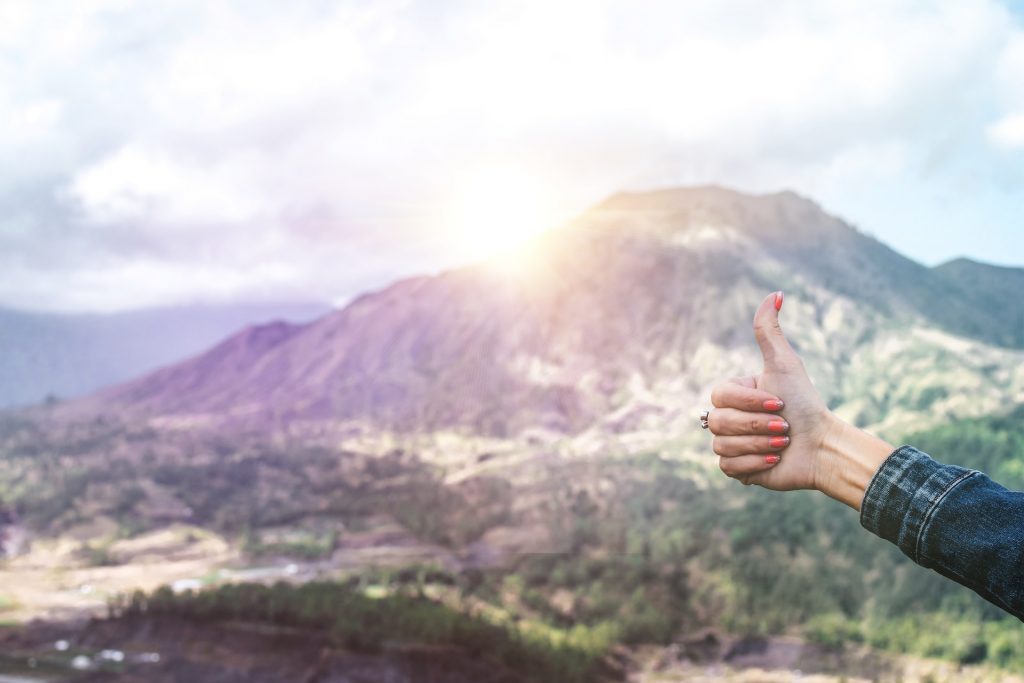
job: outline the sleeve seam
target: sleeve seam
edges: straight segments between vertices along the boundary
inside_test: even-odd
[[[921,522],[916,535],[914,549],[914,561],[921,565],[922,555],[920,551],[922,540],[938,507],[948,494],[964,481],[979,473],[975,470],[968,470],[952,481],[931,503],[926,513]]]
[[[860,517],[861,525],[875,533],[878,532],[866,523],[869,505],[872,508],[871,514],[875,514],[873,508],[876,504],[873,495],[872,488],[875,484],[881,473],[897,455],[902,455],[906,450],[915,448],[908,444],[904,444],[893,450],[879,466],[875,471],[868,484],[861,502]],[[877,519],[872,521],[877,524]]]

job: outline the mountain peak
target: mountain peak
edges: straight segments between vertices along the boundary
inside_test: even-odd
[[[760,194],[749,194],[717,185],[706,185],[618,193],[583,214],[577,223],[592,227],[599,226],[613,230],[625,229],[633,233],[655,236],[666,242],[687,246],[697,243],[710,245],[716,242],[747,243],[755,242],[770,250],[785,248],[796,251],[846,249],[852,244],[868,239],[847,223],[823,210],[817,203],[791,190]]]
[[[1008,277],[1021,276],[1024,272],[1024,268],[1017,266],[1007,266],[988,263],[961,256],[945,262],[934,267],[936,271],[951,273],[957,272],[962,273],[972,272],[977,273],[988,272],[994,274],[1001,274]]]
[[[639,191],[624,191],[615,194],[596,206],[595,210],[633,211],[640,210],[676,210],[700,206],[725,206],[730,204],[763,209],[769,207],[822,211],[821,207],[814,201],[791,190],[759,194],[747,193],[720,185],[711,184],[696,186],[681,186]]]

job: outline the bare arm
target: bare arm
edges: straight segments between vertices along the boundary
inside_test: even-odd
[[[823,440],[819,457],[821,461],[815,488],[825,494],[859,511],[867,488],[877,470],[895,449],[892,445],[865,431],[848,424],[830,413],[828,418],[830,426]]]

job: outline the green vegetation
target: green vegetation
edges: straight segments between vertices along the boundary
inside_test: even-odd
[[[1014,490],[1024,490],[1024,404],[1005,415],[958,421],[907,437],[905,441],[928,453],[938,460],[976,469],[984,472],[1003,485]]]
[[[478,477],[458,487],[447,486],[437,480],[422,480],[418,486],[406,489],[406,494],[395,500],[391,510],[396,520],[420,538],[451,547],[461,547],[477,539],[489,529],[508,521],[512,495],[512,486],[506,481],[496,477]]]
[[[111,546],[114,539],[106,539],[102,541],[94,543],[81,543],[75,554],[86,566],[95,567],[113,566],[118,564],[117,559],[111,552]]]
[[[164,587],[147,596],[137,592],[126,604],[113,607],[113,616],[173,616],[210,622],[244,620],[316,630],[340,646],[361,651],[377,651],[409,644],[425,644],[449,647],[464,652],[467,657],[489,660],[532,681],[567,683],[593,681],[606,670],[602,660],[611,642],[604,631],[587,629],[557,630],[538,624],[521,624],[478,616],[417,594],[393,593],[373,598],[361,589],[359,582],[317,582],[295,585],[280,582],[270,586],[255,584],[231,584],[208,590],[176,594]]]
[[[650,454],[639,457],[546,463],[545,489],[529,501],[565,553],[522,556],[509,567],[450,575],[420,568],[359,577],[359,587],[344,587],[352,617],[368,640],[351,640],[358,647],[384,647],[369,614],[404,623],[403,610],[410,610],[407,640],[416,640],[424,623],[440,622],[439,633],[463,633],[459,629],[482,628],[490,653],[505,653],[540,634],[536,652],[588,662],[616,643],[663,643],[707,625],[750,635],[799,634],[829,646],[857,645],[1024,670],[1024,627],[967,589],[909,561],[898,549],[861,529],[856,513],[811,491],[780,494],[733,482],[685,463]],[[496,475],[478,476],[450,486],[415,456],[399,452],[373,457],[345,452],[228,441],[189,442],[170,456],[131,457],[134,448],[156,448],[143,431],[101,423],[56,437],[25,423],[0,433],[0,500],[11,503],[31,526],[57,531],[100,514],[118,520],[120,530],[138,530],[166,523],[153,499],[168,498],[193,511],[189,521],[234,533],[251,556],[284,556],[309,560],[327,558],[349,532],[371,523],[375,515],[389,515],[422,539],[462,549],[498,524],[519,524],[515,503],[520,491]],[[979,469],[1011,488],[1024,489],[1024,406],[1009,414],[948,424],[904,439],[942,461]],[[496,610],[501,619],[489,618],[427,600],[423,585],[453,586],[461,600]],[[188,603],[196,613],[250,594],[222,589]],[[107,563],[104,547],[86,544],[91,564]],[[370,583],[383,590],[381,601],[368,597]],[[350,632],[344,624],[333,631],[344,641]],[[415,587],[410,596],[395,586]]]
[[[701,489],[680,464],[653,456],[602,464],[599,476],[616,482],[615,494],[599,499],[580,489],[559,514],[569,554],[523,559],[515,569],[526,604],[536,612],[565,626],[613,622],[623,642],[665,642],[676,634],[708,623],[750,635],[800,634],[830,646],[867,644],[885,650],[1024,670],[1024,626],[959,584],[910,562],[896,547],[864,531],[855,512],[812,492],[777,493],[715,479],[710,491]],[[1024,406],[1008,415],[955,423],[906,438],[939,460],[980,469],[1011,488],[1024,489],[1024,410]],[[565,594],[574,596],[567,610]]]
[[[1006,618],[982,621],[962,619],[940,612],[928,614],[916,614],[882,620],[863,622],[854,621],[837,614],[817,616],[806,625],[805,634],[811,639],[826,645],[838,646],[848,643],[865,643],[875,648],[920,656],[953,660],[961,664],[976,664],[984,662],[1007,669],[1019,671],[1024,670],[1024,638],[1020,621],[1012,618]]]
[[[253,558],[272,557],[286,557],[312,561],[329,558],[337,546],[337,532],[333,530],[321,535],[311,534],[303,534],[299,536],[279,540],[267,541],[263,540],[259,531],[248,529],[242,535],[241,549],[248,556]]]
[[[18,604],[17,600],[9,596],[4,594],[0,594],[0,613],[12,610],[17,608]]]
[[[323,517],[353,528],[372,515],[390,514],[421,539],[460,548],[507,519],[513,493],[509,483],[496,477],[474,477],[455,486],[446,485],[439,474],[415,456],[398,451],[378,456],[306,446],[271,446],[262,440],[230,439],[216,435],[174,442],[175,435],[156,435],[149,429],[100,420],[87,424],[45,426],[0,415],[0,503],[11,505],[30,527],[54,535],[104,516],[115,521],[122,536],[129,536],[179,521],[205,526],[231,535]],[[253,547],[254,554],[293,553],[298,560],[321,556],[330,550],[319,540],[272,548]]]

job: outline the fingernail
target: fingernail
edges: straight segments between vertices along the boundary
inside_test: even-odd
[[[772,448],[781,448],[786,446],[789,442],[789,436],[776,436],[770,438],[769,443]]]
[[[783,303],[784,294],[781,290],[775,293],[775,301],[774,303],[776,311],[780,311]]]
[[[780,461],[780,457],[777,455],[766,455],[765,458],[765,462],[770,465],[776,464]]]
[[[768,430],[772,432],[779,433],[784,433],[788,427],[788,425],[785,421],[781,420],[771,420],[768,424]]]
[[[776,399],[768,399],[763,402],[763,406],[765,410],[772,411],[777,411],[782,409],[784,405],[783,401]]]

